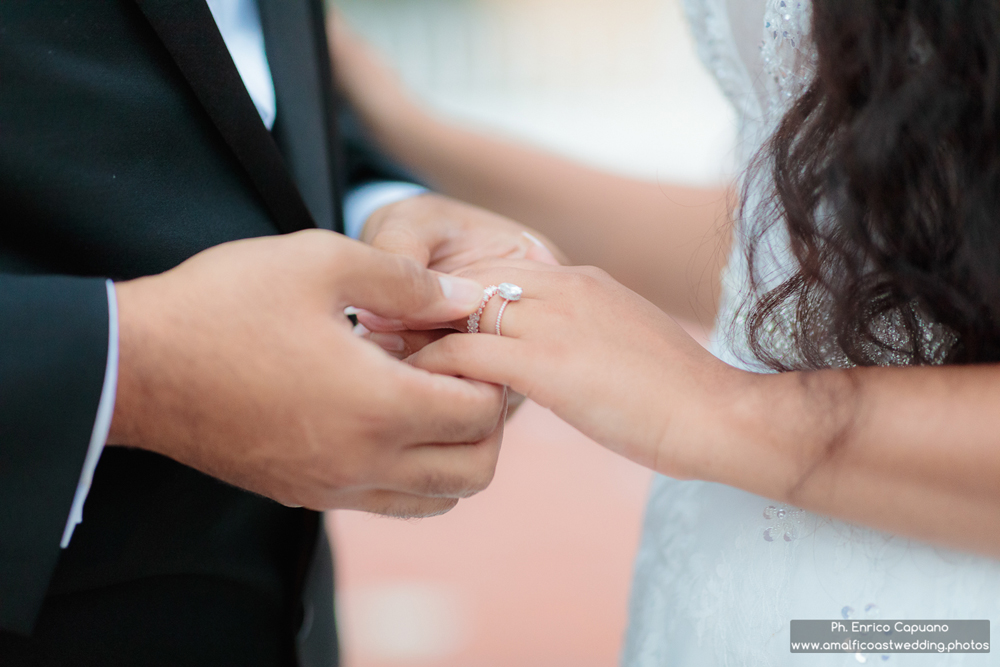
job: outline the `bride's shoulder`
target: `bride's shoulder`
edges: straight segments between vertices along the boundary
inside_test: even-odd
[[[782,110],[805,89],[814,74],[815,54],[809,35],[812,9],[810,0],[683,0],[683,5],[700,58],[715,77],[726,95],[742,114],[761,119],[780,115]]]
[[[747,17],[756,27],[748,25],[744,17],[735,15],[729,10],[733,0],[681,0],[699,58],[713,75],[730,102],[740,111],[744,110],[748,96],[753,93],[751,73],[754,65],[745,61],[745,57],[757,47],[763,34],[763,7],[755,20],[751,17]],[[734,28],[738,28],[743,41],[748,34],[753,44],[744,44],[743,54]],[[755,3],[760,3],[766,0],[746,0]]]

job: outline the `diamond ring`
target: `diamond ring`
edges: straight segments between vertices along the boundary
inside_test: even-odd
[[[480,324],[481,318],[486,307],[489,302],[494,296],[499,295],[504,301],[498,314],[496,322],[496,332],[500,336],[500,326],[503,313],[509,303],[520,299],[522,295],[523,291],[520,287],[510,283],[502,283],[499,285],[493,285],[485,288],[483,296],[479,307],[476,312],[469,316],[467,323],[467,331],[474,334],[480,332]]]
[[[467,327],[467,331],[472,334],[479,333],[480,320],[484,310],[492,297],[497,294],[499,287],[495,285],[485,288],[483,296],[478,310],[468,318]]]
[[[520,300],[523,294],[522,288],[516,285],[509,283],[502,283],[498,288],[498,293],[504,300],[497,315],[495,326],[495,331],[498,336],[502,336],[501,329],[502,317],[509,303]]]

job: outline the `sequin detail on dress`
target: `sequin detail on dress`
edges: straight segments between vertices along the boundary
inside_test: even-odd
[[[780,505],[770,505],[764,509],[763,516],[768,525],[764,529],[762,533],[763,539],[768,542],[773,542],[777,541],[792,542],[797,539],[801,534],[804,510],[782,504]]]
[[[767,114],[775,122],[808,87],[815,76],[817,57],[810,40],[812,14],[811,3],[803,0],[769,0],[764,20],[764,37],[760,49],[769,93]]]
[[[881,616],[880,608],[874,603],[867,603],[864,607],[862,614],[858,614],[854,608],[850,606],[844,606],[841,610],[841,615],[844,620],[857,620],[871,621],[879,619]],[[889,654],[881,654],[877,656],[873,654],[854,653],[852,663],[866,664],[880,656],[880,662],[888,662],[891,657]]]

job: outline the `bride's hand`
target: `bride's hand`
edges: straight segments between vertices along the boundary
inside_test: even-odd
[[[472,378],[508,386],[548,408],[598,442],[644,466],[678,478],[718,479],[727,456],[722,454],[740,409],[742,392],[752,384],[755,376],[730,367],[713,357],[666,314],[601,271],[590,267],[551,267],[528,261],[500,260],[481,263],[459,274],[486,284],[514,283],[524,289],[521,300],[508,303],[502,317],[502,338],[492,334],[503,298],[493,296],[482,315],[481,335],[448,335],[410,357],[411,364],[433,372]]]

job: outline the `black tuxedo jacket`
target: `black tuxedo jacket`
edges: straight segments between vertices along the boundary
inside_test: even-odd
[[[259,0],[278,103],[277,124],[270,134],[260,122],[204,0],[3,0],[0,4],[0,524],[0,665],[294,665],[296,632],[314,620],[298,598],[321,530],[318,513],[288,508],[228,486],[167,459],[143,451],[109,448],[103,452],[81,523],[66,551],[58,548],[95,420],[106,365],[108,317],[104,278],[126,279],[165,271],[202,250],[222,242],[318,226],[339,229],[340,192],[353,183],[402,175],[365,146],[348,118],[338,132],[320,0]]]

